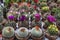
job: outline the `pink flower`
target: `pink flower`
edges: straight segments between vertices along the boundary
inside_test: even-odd
[[[51,22],[55,22],[56,20],[56,18],[54,16],[50,15],[48,15],[47,18],[48,21]]]

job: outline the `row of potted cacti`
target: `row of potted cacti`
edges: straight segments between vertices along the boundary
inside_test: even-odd
[[[44,23],[46,22],[48,24],[48,23],[51,24],[57,21],[59,21],[60,18],[59,15],[60,15],[60,8],[59,8],[59,4],[57,2],[55,3],[55,2],[53,2],[54,0],[48,3],[48,2],[46,2],[46,0],[40,0],[41,2],[39,2],[40,4],[37,3],[32,5],[32,4],[29,4],[27,2],[22,2],[18,4],[18,3],[14,2],[13,5],[10,7],[10,10],[7,12],[6,16],[7,16],[7,20],[4,19],[3,17],[0,18],[1,22],[0,23],[4,24],[4,25],[12,25],[13,24],[14,27],[16,25],[16,21],[20,24],[20,22],[24,24],[24,26],[28,26],[29,24],[28,24],[29,22],[28,21],[29,21],[29,16],[31,20],[30,21],[32,21],[32,24],[36,25],[35,24],[39,24],[40,25],[40,23],[43,19],[46,19],[44,20]],[[10,3],[10,1],[6,1],[7,4]],[[38,0],[33,0],[38,2]],[[22,25],[23,26],[22,24],[18,26],[21,26]],[[1,15],[3,16],[1,12]],[[40,5],[39,7],[38,5]],[[8,22],[6,22],[8,20]],[[55,4],[57,4],[55,5]],[[35,14],[37,14],[35,15]],[[39,16],[37,17],[37,16]],[[40,20],[42,20],[40,21]],[[7,23],[5,24],[5,23]],[[27,23],[25,24],[25,23]],[[34,24],[34,23],[36,23]],[[58,1],[58,0],[57,0]],[[7,8],[7,7],[6,8]],[[2,12],[2,11],[1,11]],[[29,14],[30,13],[30,14]],[[35,17],[36,16],[36,17]],[[39,20],[39,21],[38,20]],[[38,21],[38,22],[37,22]],[[47,22],[46,21],[47,21]],[[10,22],[11,22],[11,23]],[[33,25],[32,26],[33,26]]]
[[[6,5],[5,6],[7,9],[9,9],[6,14],[7,19],[4,18],[3,15],[4,15],[4,13],[2,13],[3,11],[2,11],[2,8],[0,6],[1,10],[0,10],[0,15],[2,16],[0,17],[0,24],[4,26],[10,26],[13,27],[14,29],[18,29],[16,28],[16,23],[18,23],[18,28],[20,28],[20,27],[26,27],[26,28],[29,28],[29,27],[33,28],[32,30],[34,30],[31,33],[33,38],[36,40],[38,40],[34,38],[35,37],[37,38],[37,35],[38,35],[38,37],[40,37],[42,33],[41,31],[38,31],[39,28],[38,27],[36,27],[37,29],[36,31],[35,28],[33,28],[34,26],[38,25],[40,28],[43,28],[46,29],[48,31],[46,32],[46,36],[49,37],[50,40],[55,40],[56,38],[55,37],[58,32],[58,30],[57,27],[60,29],[60,25],[59,24],[60,24],[60,21],[59,20],[60,20],[60,1],[58,0],[56,2],[54,0],[49,0],[49,1],[48,0],[40,0],[40,3],[39,0],[27,0],[27,2],[24,2],[25,0],[22,1],[22,2],[19,2],[19,0],[18,0],[18,2],[15,0],[15,2],[13,1],[11,2],[11,0],[7,0],[7,1],[5,1],[5,3]],[[19,38],[19,35],[23,37],[23,36],[25,36],[25,34],[29,34],[25,32],[25,33],[23,33],[25,29],[23,29],[20,31],[22,33],[20,33],[17,31],[17,34],[16,35],[18,39],[21,39]],[[10,34],[9,34],[6,32],[5,34],[3,30],[2,34],[6,36],[9,36]],[[52,34],[54,37],[51,37]],[[51,25],[51,24],[55,24],[55,25]],[[44,25],[42,24],[43,21]],[[11,6],[8,5],[11,4]],[[43,27],[41,27],[43,25]],[[48,27],[50,25],[50,27]],[[12,32],[14,34],[12,31],[10,33]],[[18,36],[17,34],[19,34]],[[22,34],[22,35],[20,35],[20,34]],[[10,31],[10,28],[9,28]],[[54,38],[54,39],[51,38]],[[14,2],[12,3],[12,2]],[[32,22],[30,23],[30,22]],[[55,25],[57,25],[55,26]],[[7,31],[5,30],[5,31]],[[35,33],[37,33],[35,34]],[[24,35],[22,36],[22,35]],[[48,2],[47,1],[48,1]],[[9,6],[9,7],[8,6]],[[30,25],[30,26],[29,25]],[[57,27],[56,27],[57,26]],[[8,29],[8,28],[7,28]],[[13,29],[12,29],[13,30]],[[19,29],[20,30],[20,29]],[[9,32],[9,31],[8,31]],[[22,32],[21,31],[22,31]],[[40,33],[41,32],[41,33]],[[50,34],[49,34],[50,33]],[[13,39],[13,38],[12,38]],[[38,38],[39,39],[39,38]],[[7,39],[8,40],[8,39]],[[24,40],[24,39],[23,40]]]
[[[50,39],[53,40],[53,39],[56,40],[57,37],[58,37],[58,33],[59,31],[56,25],[52,24],[53,25],[48,26],[47,30],[45,31],[42,30],[39,26],[36,26],[29,31],[27,28],[23,27],[22,27],[18,29],[14,32],[14,28],[13,27],[9,27],[8,25],[8,27],[4,27],[2,31],[3,40],[14,38],[14,34],[18,40],[24,40],[22,39],[28,40],[29,36],[31,36],[33,40],[42,40],[44,37],[46,34],[46,37],[50,40]],[[45,34],[44,36],[44,32],[45,32]],[[52,38],[50,37],[53,36]],[[56,38],[54,38],[55,36]]]

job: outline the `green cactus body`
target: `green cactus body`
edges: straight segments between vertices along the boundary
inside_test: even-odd
[[[43,8],[42,6],[42,11],[46,11],[44,12],[49,11],[49,7],[48,6],[44,6]]]
[[[16,31],[17,35],[21,38],[21,37],[24,38],[28,36],[28,29],[24,27],[22,27]]]
[[[52,11],[54,13],[58,13],[58,9],[57,8],[53,8]]]
[[[47,3],[42,2],[40,5],[41,5],[41,7],[47,6]]]
[[[48,33],[51,35],[57,35],[58,31],[58,27],[57,29],[56,25],[50,25],[48,28]]]
[[[14,28],[10,27],[4,27],[2,31],[2,32],[3,37],[5,37],[9,38],[14,36]]]
[[[4,25],[7,26],[16,27],[16,23],[13,21],[9,22]]]
[[[33,28],[31,31],[32,36],[37,37],[41,37],[42,33],[42,31],[39,27],[39,30],[36,30],[36,28]]]

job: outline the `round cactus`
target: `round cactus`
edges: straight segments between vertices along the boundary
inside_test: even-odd
[[[5,26],[17,27],[16,26],[16,22],[12,21],[5,24]]]
[[[42,6],[42,11],[49,11],[49,7],[48,6],[44,6],[43,8]]]
[[[42,2],[41,4],[40,2],[41,7],[47,6],[47,3]]]
[[[58,11],[58,9],[56,8],[52,8],[52,12],[54,13],[57,13]]]
[[[32,36],[36,37],[40,37],[42,34],[42,30],[37,26],[33,28],[32,28],[31,32]]]
[[[14,28],[10,27],[4,27],[2,31],[3,38],[4,37],[8,37],[9,38],[14,36]]]
[[[24,27],[21,27],[21,28],[16,31],[16,32],[18,36],[23,38],[28,36],[28,29]]]
[[[48,33],[51,35],[56,35],[58,33],[58,29],[56,25],[50,25],[48,28]]]

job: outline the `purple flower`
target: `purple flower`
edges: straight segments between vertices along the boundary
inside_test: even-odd
[[[10,20],[13,20],[15,17],[12,15],[8,16],[9,21]]]
[[[25,14],[24,16],[23,14],[19,19],[20,21],[24,21],[26,18]]]
[[[35,19],[38,19],[36,20],[40,19],[40,14],[35,14],[34,17],[35,15]]]
[[[48,15],[47,18],[48,21],[51,22],[55,22],[56,20],[56,18],[54,16],[50,15]]]

